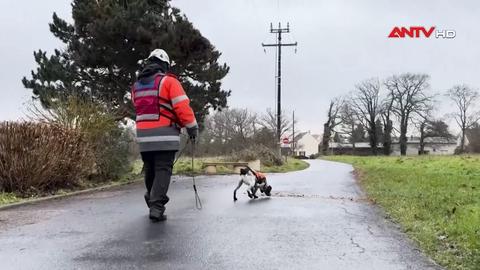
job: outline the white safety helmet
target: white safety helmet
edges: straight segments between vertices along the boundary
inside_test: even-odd
[[[160,60],[169,64],[170,66],[170,60],[168,54],[162,49],[156,49],[152,51],[147,59],[150,59],[154,57]]]

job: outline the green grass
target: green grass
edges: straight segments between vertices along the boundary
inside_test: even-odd
[[[480,269],[480,156],[443,156],[435,157],[431,156],[415,157],[368,157],[334,156],[325,159],[353,164],[359,174],[362,186],[372,200],[382,206],[395,222],[399,222],[407,234],[418,243],[425,252],[440,264],[450,269]]]
[[[8,193],[2,192],[0,194],[0,206],[3,205],[9,204],[13,203],[18,202],[22,199],[18,197],[14,194],[12,193]]]
[[[136,159],[132,164],[132,168],[130,172],[124,175],[117,181],[115,182],[128,182],[138,178],[141,178],[142,174],[143,165],[143,161],[140,159]]]

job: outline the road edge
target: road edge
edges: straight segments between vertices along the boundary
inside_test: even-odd
[[[357,191],[363,194],[375,213],[376,217],[380,223],[380,221],[385,222],[387,226],[396,231],[396,233],[402,237],[405,242],[413,248],[416,253],[424,257],[431,266],[439,270],[447,270],[447,268],[441,265],[437,262],[422,249],[419,242],[410,237],[403,227],[399,222],[392,218],[386,209],[369,195],[364,186],[363,183],[366,180],[362,179],[363,177],[364,171],[350,163],[339,161],[320,158],[320,160],[348,165],[352,167],[351,174],[356,183]]]
[[[61,199],[71,197],[78,195],[87,194],[110,189],[122,186],[130,185],[136,183],[140,182],[143,180],[140,178],[132,180],[126,182],[122,182],[105,185],[97,187],[80,190],[76,191],[68,192],[64,194],[60,194],[42,197],[31,199],[27,199],[23,201],[7,204],[0,206],[0,211],[6,210],[23,206],[30,205],[42,202]]]
[[[70,197],[78,195],[87,194],[100,191],[111,189],[117,187],[128,185],[143,181],[144,180],[139,178],[125,182],[122,182],[110,184],[92,188],[69,192],[62,194],[53,195],[41,197],[30,199],[26,199],[22,201],[7,204],[3,205],[0,205],[0,211],[6,210],[27,205],[30,205],[38,203],[52,200],[56,200]],[[308,164],[307,167],[299,170],[295,170],[283,172],[266,172],[270,174],[277,173],[288,173],[306,170],[310,167],[309,163],[303,160],[301,160]],[[234,173],[217,173],[215,174],[197,174],[194,176],[201,176],[230,175],[237,175]],[[180,173],[175,176],[182,177],[191,177],[191,175],[185,174]]]

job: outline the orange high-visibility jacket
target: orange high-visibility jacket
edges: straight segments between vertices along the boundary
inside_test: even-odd
[[[136,107],[137,114],[136,125],[136,135],[140,152],[179,150],[180,142],[180,128],[185,127],[188,129],[197,129],[198,127],[194,113],[190,105],[190,101],[180,83],[174,75],[158,73],[148,78],[143,78],[135,83],[132,87],[132,101]],[[153,100],[159,101],[158,112],[151,113],[152,106],[149,107],[150,111],[146,113],[141,113],[137,105],[142,102],[135,102],[137,97],[138,100],[147,98],[147,103]]]

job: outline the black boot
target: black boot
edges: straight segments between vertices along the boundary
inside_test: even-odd
[[[150,212],[149,217],[152,222],[158,222],[167,220],[167,216],[164,214],[164,210],[161,210],[154,207],[152,207],[151,209],[150,207]]]
[[[151,204],[150,206],[150,198],[148,190],[144,195],[144,198],[148,208],[150,208]]]

